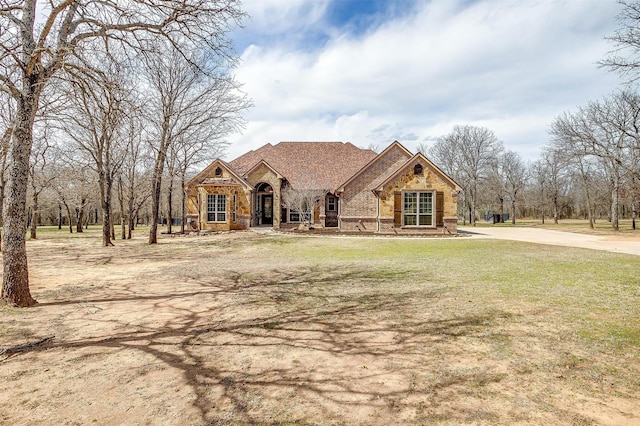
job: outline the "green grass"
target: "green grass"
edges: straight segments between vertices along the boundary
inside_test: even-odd
[[[517,219],[514,226],[511,221],[493,224],[485,221],[478,221],[476,227],[530,227],[578,233],[586,234],[607,235],[640,235],[640,218],[636,222],[637,230],[632,230],[632,219],[623,219],[619,220],[619,231],[613,230],[610,222],[605,219],[597,219],[594,224],[594,229],[590,229],[588,220],[580,219],[561,219],[558,223],[554,223],[553,218],[546,218],[543,225],[539,219],[523,218],[525,219]],[[461,221],[457,225],[463,226]]]
[[[380,289],[392,284],[419,285],[434,290],[454,292],[462,298],[471,298],[485,307],[498,309],[516,303],[528,303],[559,310],[564,318],[579,327],[579,334],[592,340],[640,347],[640,328],[640,259],[634,256],[589,250],[506,241],[461,239],[431,240],[416,239],[326,238],[308,238],[286,245],[272,245],[268,250],[276,256],[317,263],[316,268],[330,270],[366,268],[358,277],[382,283]]]

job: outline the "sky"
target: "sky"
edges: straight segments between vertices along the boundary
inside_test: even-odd
[[[549,140],[548,128],[557,115],[603,97],[622,87],[619,76],[596,65],[614,47],[603,38],[616,29],[620,5],[612,0],[435,0],[243,0],[243,8],[250,16],[243,29],[234,32],[234,42],[241,59],[235,75],[255,105],[244,114],[247,124],[243,132],[229,137],[228,160],[268,143],[284,141],[344,141],[361,147],[376,146],[384,148],[396,139],[414,153],[419,144],[431,145],[439,137],[451,132],[455,125],[483,126],[493,131],[506,148],[518,152],[524,159],[535,160]]]

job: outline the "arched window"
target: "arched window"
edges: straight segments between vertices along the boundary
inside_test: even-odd
[[[422,175],[423,171],[423,166],[420,164],[416,164],[414,167],[414,175]]]
[[[263,182],[264,183],[260,183],[257,187],[257,192],[266,192],[270,193],[273,192],[273,189],[270,184]]]
[[[215,177],[221,177],[222,175],[222,169],[219,167],[218,166],[215,170]]]

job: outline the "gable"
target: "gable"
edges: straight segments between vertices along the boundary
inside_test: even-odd
[[[397,141],[395,141],[352,176],[338,188],[337,192],[344,192],[349,186],[357,184],[360,186],[364,185],[369,189],[373,189],[379,185],[390,173],[396,171],[400,165],[404,163],[413,156],[408,150]]]
[[[267,163],[266,161],[262,160],[249,170],[244,176],[246,180],[252,187],[256,187],[259,183],[264,182],[269,183],[273,187],[279,186],[282,179],[282,175],[276,170]]]
[[[190,189],[198,185],[206,184],[219,185],[239,185],[244,187],[249,190],[253,188],[233,170],[227,163],[220,159],[216,159],[208,166],[186,184],[186,188]]]
[[[460,191],[462,188],[451,178],[421,153],[417,153],[404,164],[391,174],[375,188],[375,192],[382,192],[399,179],[409,174],[413,174],[415,167],[419,165],[423,168],[420,174],[426,177],[425,183],[429,183],[433,186],[440,186],[434,181],[437,180],[450,187],[452,191]]]

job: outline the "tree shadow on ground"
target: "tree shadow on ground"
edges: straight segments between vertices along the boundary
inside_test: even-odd
[[[203,272],[184,275],[186,290],[152,294],[133,284],[121,286],[116,293],[70,301],[43,302],[39,305],[42,310],[57,305],[88,304],[108,310],[109,304],[144,303],[150,311],[170,312],[170,317],[161,323],[151,322],[132,325],[116,318],[86,318],[86,321],[108,321],[113,326],[100,335],[55,340],[50,344],[25,351],[93,349],[97,351],[110,348],[145,353],[178,373],[193,392],[193,403],[203,424],[225,424],[229,422],[279,424],[283,421],[311,421],[339,416],[355,409],[392,413],[409,408],[419,411],[412,394],[416,389],[415,369],[439,351],[445,351],[459,338],[480,338],[483,330],[507,315],[499,311],[462,312],[444,317],[436,317],[424,312],[425,301],[436,303],[443,291],[426,286],[386,286],[390,278],[402,280],[402,273],[355,269],[324,271],[307,268],[293,271],[271,271],[259,276],[231,272],[216,276]],[[448,377],[433,377],[430,385],[423,384],[422,391],[435,392],[445,387],[501,380],[499,376],[487,376],[485,371]],[[297,412],[279,415],[272,410],[282,405],[287,398],[299,401]],[[250,350],[254,360],[251,366],[241,364],[241,355]],[[289,351],[294,351],[296,359],[287,359]],[[389,386],[380,383],[396,381]]]

